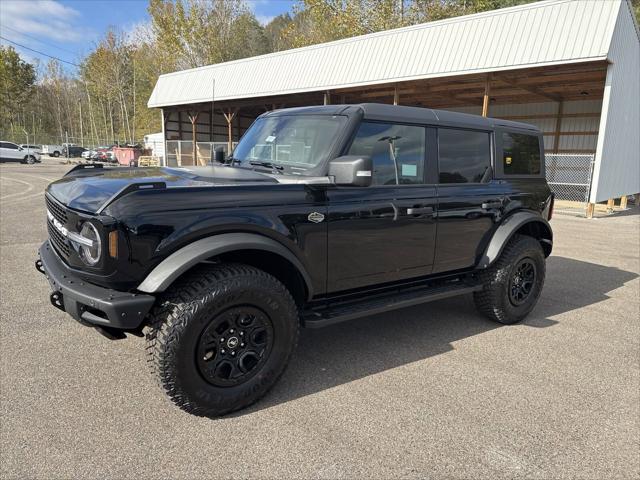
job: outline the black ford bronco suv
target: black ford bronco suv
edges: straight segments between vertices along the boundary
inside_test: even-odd
[[[197,415],[216,416],[246,407],[264,395],[281,376],[296,345],[300,326],[313,328],[456,295],[473,294],[479,312],[498,322],[509,324],[522,320],[533,308],[541,292],[545,274],[545,259],[552,250],[552,233],[549,223],[554,199],[545,180],[542,133],[526,124],[429,109],[373,104],[294,108],[270,112],[259,117],[244,135],[231,156],[205,166],[174,168],[103,168],[99,165],[78,165],[46,190],[49,239],[41,246],[36,266],[50,281],[52,304],[112,339],[145,334],[148,360],[166,394],[181,408]]]

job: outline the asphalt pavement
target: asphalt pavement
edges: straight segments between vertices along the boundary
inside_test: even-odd
[[[143,338],[110,341],[50,306],[48,282],[33,266],[38,246],[46,237],[43,188],[70,168],[52,160],[39,165],[2,164],[0,175],[0,478],[446,478],[640,478],[640,208],[593,220],[563,216],[552,219],[556,243],[548,264],[546,284],[539,304],[523,324],[501,327],[476,314],[470,297],[455,298],[302,333],[300,344],[287,372],[268,396],[250,409],[216,420],[190,416],[172,405],[156,385],[145,363]]]

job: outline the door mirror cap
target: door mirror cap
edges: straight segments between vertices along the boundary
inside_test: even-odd
[[[365,156],[348,155],[339,157],[332,160],[329,164],[329,175],[332,179],[333,183],[337,185],[366,187],[371,185],[372,181],[372,176],[373,170],[371,157]]]

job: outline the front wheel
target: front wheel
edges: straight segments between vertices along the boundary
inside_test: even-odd
[[[54,158],[58,158],[60,155],[61,154],[57,151],[55,151],[54,153],[53,151],[53,156]]]
[[[486,316],[495,321],[505,324],[512,324],[520,321],[529,314],[537,302],[543,287],[545,275],[545,257],[539,242],[532,237],[521,235],[515,235],[509,242],[496,262],[480,274],[480,280],[483,285],[483,290],[474,293],[474,299],[477,309]]]
[[[30,155],[25,158],[25,162],[30,165],[34,164],[35,162],[36,161],[34,156],[33,156]]]
[[[296,305],[288,290],[276,279],[265,272],[249,266],[237,264],[202,265],[184,276],[157,304],[151,314],[150,326],[145,330],[147,358],[161,386],[173,402],[187,412],[203,416],[216,417],[246,407],[261,398],[276,382],[285,370],[298,339],[299,321]]]

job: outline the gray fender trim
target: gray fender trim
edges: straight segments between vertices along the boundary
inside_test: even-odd
[[[550,238],[541,240],[552,245],[552,230],[548,222],[539,215],[531,212],[517,212],[504,219],[494,233],[478,264],[478,268],[483,269],[488,267],[499,257],[507,243],[517,230],[524,225],[531,222],[536,222],[542,224],[549,233]]]
[[[155,267],[137,288],[140,292],[153,293],[162,292],[171,285],[174,280],[193,266],[209,258],[228,252],[240,250],[262,250],[277,254],[292,263],[300,273],[306,285],[309,298],[313,295],[311,280],[303,265],[289,249],[272,239],[261,235],[250,233],[227,233],[215,235],[198,240],[176,251]]]

